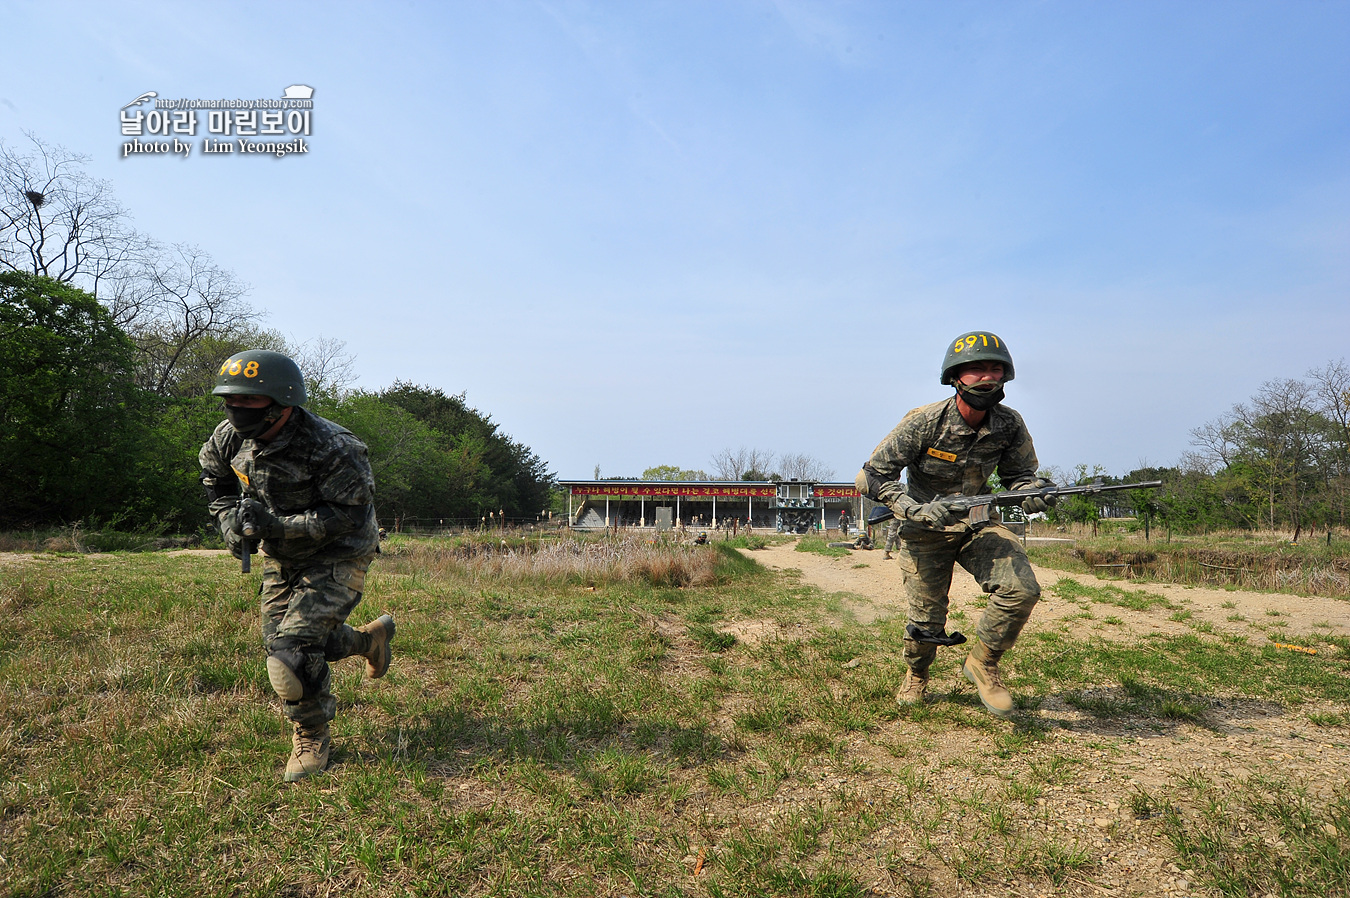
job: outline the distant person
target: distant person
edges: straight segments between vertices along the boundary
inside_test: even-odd
[[[842,536],[847,536],[851,518],[847,507],[840,511],[838,519],[838,527]]]
[[[266,349],[233,354],[220,368],[213,394],[224,397],[226,416],[199,451],[208,503],[231,552],[242,556],[245,523],[253,524],[263,557],[261,593],[262,631],[269,681],[282,702],[283,713],[294,724],[293,751],[285,766],[284,781],[292,782],[317,774],[328,767],[331,744],[329,723],[337,714],[328,662],[356,655],[366,658],[368,677],[381,678],[389,667],[395,624],[388,614],[356,629],[344,623],[361,599],[367,571],[378,550],[379,530],[373,505],[374,483],[365,445],[343,427],[305,410],[306,393],[301,370],[289,357]]]
[[[886,538],[884,548],[883,560],[890,560],[892,557],[890,553],[898,547],[900,535],[900,519],[897,517],[887,522],[886,529]]]
[[[952,397],[910,411],[876,449],[857,476],[856,483],[864,495],[891,508],[898,519],[904,591],[908,597],[910,626],[906,630],[904,656],[909,671],[896,699],[903,705],[923,702],[938,645],[959,644],[965,637],[945,635],[953,565],[960,564],[991,598],[976,627],[977,639],[962,666],[963,674],[974,684],[987,711],[1002,718],[1012,715],[1013,700],[1001,681],[998,664],[1005,652],[1012,648],[1040,596],[1040,589],[1020,541],[995,518],[986,523],[968,523],[966,512],[951,510],[945,498],[990,492],[988,478],[995,473],[1010,490],[1053,485],[1037,476],[1038,462],[1032,440],[1019,413],[1002,405],[1005,385],[1014,378],[1013,361],[1005,343],[991,332],[975,331],[959,336],[947,349],[941,370],[941,384],[955,387]],[[1022,503],[1028,513],[1045,511],[1051,503],[1037,496]]]

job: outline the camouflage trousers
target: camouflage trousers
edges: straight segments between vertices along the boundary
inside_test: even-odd
[[[889,552],[898,548],[900,538],[899,525],[893,521],[887,524],[886,530],[885,551]]]
[[[308,565],[283,565],[265,555],[261,593],[261,611],[264,648],[270,652],[275,641],[285,638],[288,643],[307,648],[305,677],[315,685],[311,695],[298,701],[283,701],[283,711],[286,717],[302,727],[315,727],[336,717],[336,700],[331,691],[331,675],[328,663],[368,651],[371,637],[346,625],[345,621],[361,600],[366,574],[374,555],[352,560]]]
[[[946,627],[953,566],[958,564],[972,575],[990,599],[977,625],[976,636],[990,649],[1002,652],[1012,647],[1040,597],[1040,589],[1020,541],[1005,527],[991,525],[975,531],[957,532],[934,531],[915,526],[901,527],[901,565],[910,621],[925,630],[943,632]],[[904,657],[910,669],[925,672],[936,655],[937,646],[905,639]]]

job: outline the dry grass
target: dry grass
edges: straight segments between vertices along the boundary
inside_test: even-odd
[[[1350,598],[1350,559],[1341,543],[1329,548],[1317,541],[1294,545],[1287,541],[1227,540],[1220,537],[1196,538],[1170,543],[1156,541],[1149,543],[1115,537],[1079,540],[1076,544],[1030,545],[1028,550],[1033,562],[1072,571],[1101,574],[1105,572],[1130,578],[1195,585],[1227,587],[1259,591],[1289,592],[1335,598]]]
[[[413,570],[438,578],[462,578],[474,584],[489,582],[534,582],[553,586],[572,585],[594,586],[635,581],[656,586],[705,586],[716,582],[717,554],[713,548],[635,535],[596,537],[566,535],[551,539],[527,541],[457,539],[396,542],[390,547],[391,569]]]

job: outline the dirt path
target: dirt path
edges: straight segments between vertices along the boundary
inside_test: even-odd
[[[1350,602],[1326,598],[1103,579],[1084,574],[1071,574],[1032,565],[1044,593],[1025,632],[1050,629],[1123,640],[1147,633],[1179,634],[1189,632],[1202,620],[1218,632],[1246,634],[1255,645],[1267,641],[1286,643],[1288,636],[1312,633],[1350,636]],[[794,543],[744,553],[770,568],[800,570],[803,581],[838,596],[845,611],[862,624],[905,613],[898,560],[883,560],[883,550],[851,550],[848,557],[832,557],[810,552],[797,552]],[[1081,607],[1058,598],[1054,585],[1066,577],[1089,587],[1109,586],[1161,596],[1191,617],[1182,622],[1169,619],[1175,610],[1157,606],[1147,613],[1112,606],[1110,614],[1124,622],[1118,626],[1081,618]],[[964,611],[973,626],[983,603],[983,593],[970,575],[957,566],[950,594],[952,611]]]
[[[858,789],[895,790],[897,753],[912,777],[916,771],[950,795],[999,795],[1009,781],[1036,781],[1047,754],[1071,761],[1066,776],[1047,787],[1023,822],[1028,834],[1059,840],[1090,852],[1094,866],[1054,888],[974,887],[937,877],[934,884],[970,895],[1143,896],[1220,894],[1196,885],[1195,871],[1183,869],[1158,819],[1137,820],[1131,806],[1142,790],[1164,802],[1185,802],[1181,782],[1199,777],[1240,792],[1252,774],[1287,776],[1304,783],[1321,802],[1346,783],[1350,762],[1350,708],[1323,703],[1291,709],[1256,698],[1211,697],[1203,726],[1176,721],[1094,718],[1054,694],[1030,712],[1047,731],[1045,750],[1010,755],[999,750],[995,735],[961,726],[936,728],[908,714],[850,742],[849,751],[869,761],[876,772],[858,781]],[[1255,646],[1309,633],[1350,634],[1350,602],[1329,599],[1101,579],[1036,567],[1044,595],[1023,635],[1051,631],[1123,641],[1150,633],[1179,634],[1208,626],[1216,632],[1245,634]],[[744,553],[770,568],[793,572],[837,599],[841,615],[865,624],[905,613],[897,560],[883,560],[882,550],[854,551],[842,559],[798,551],[793,543]],[[1163,596],[1173,607],[1156,606],[1148,613],[1094,602],[1090,620],[1081,606],[1058,597],[1054,586],[1067,577],[1089,587],[1109,586]],[[951,591],[951,609],[967,616],[950,627],[971,634],[981,612],[982,592],[968,574],[957,568]],[[973,701],[973,689],[952,668],[965,649],[956,647],[930,689],[930,702]],[[922,870],[931,856],[905,827],[884,828],[878,837],[877,849],[892,850]],[[927,838],[945,855],[971,844],[958,823]],[[785,637],[764,622],[745,623],[738,635],[748,640]],[[881,891],[904,893],[905,884],[877,871]],[[779,802],[809,802],[811,795],[787,792]],[[1004,662],[1015,683],[1016,651]],[[895,657],[849,663],[897,664]],[[1094,692],[1111,693],[1120,686],[1105,684]]]

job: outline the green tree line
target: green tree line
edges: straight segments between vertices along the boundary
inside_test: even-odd
[[[401,382],[381,391],[350,390],[352,361],[341,342],[319,337],[297,346],[260,324],[264,317],[244,301],[249,288],[197,246],[165,244],[135,231],[108,183],[88,177],[84,158],[30,136],[27,149],[0,143],[0,528],[52,527],[76,523],[182,532],[206,521],[196,456],[202,442],[223,416],[219,400],[209,395],[221,361],[242,348],[274,349],[295,357],[306,376],[311,409],[344,425],[367,443],[377,480],[377,509],[383,522],[477,519],[488,511],[513,519],[534,520],[549,504],[555,480],[544,462],[458,394]]]
[[[1340,359],[1311,370],[1301,379],[1280,378],[1265,382],[1251,399],[1192,431],[1192,450],[1184,454],[1178,465],[1171,467],[1141,467],[1117,478],[1080,464],[1073,472],[1049,472],[1062,483],[1162,481],[1163,489],[1118,492],[1096,497],[1066,497],[1050,514],[1052,520],[1086,522],[1109,516],[1148,516],[1153,523],[1180,532],[1269,529],[1290,530],[1296,536],[1315,529],[1346,528],[1350,518],[1350,366]]]
[[[220,401],[209,395],[210,379],[188,395],[165,395],[143,386],[135,340],[116,324],[110,311],[86,291],[44,276],[12,271],[0,273],[0,515],[0,528],[51,527],[82,521],[138,529],[191,530],[206,522],[196,452],[222,416]],[[311,378],[312,410],[349,428],[368,444],[377,484],[377,508],[382,521],[474,519],[489,511],[531,521],[548,505],[555,480],[544,462],[524,445],[503,434],[490,417],[467,405],[464,394],[450,395],[436,388],[399,382],[381,391],[334,390]],[[240,347],[241,334],[211,340],[217,361]]]

